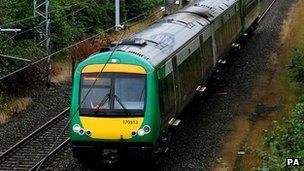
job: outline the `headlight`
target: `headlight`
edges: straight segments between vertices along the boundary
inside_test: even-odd
[[[82,135],[87,134],[85,135],[89,136],[91,135],[91,131],[87,130],[85,130],[82,128],[81,127],[79,124],[74,124],[73,126],[73,130],[74,132],[80,134],[78,135]]]
[[[74,125],[73,126],[73,131],[77,133],[81,130],[81,129],[80,125],[76,124]]]
[[[141,128],[138,132],[138,135],[141,136],[145,135],[145,131],[142,129]]]

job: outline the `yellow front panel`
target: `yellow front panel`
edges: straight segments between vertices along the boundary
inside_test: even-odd
[[[129,73],[142,74],[146,74],[146,72],[144,68],[140,66],[136,65],[124,64],[107,64],[108,65],[104,66],[106,64],[95,64],[93,65],[89,65],[85,67],[82,71],[82,73],[98,73],[102,71],[103,68],[103,72],[114,72]]]
[[[97,139],[121,139],[121,135],[123,139],[128,139],[132,138],[132,133],[133,131],[137,132],[140,128],[142,124],[144,119],[143,117],[133,118],[102,118],[84,117],[80,117],[81,123],[83,127],[87,132],[88,129],[91,133],[91,137]]]

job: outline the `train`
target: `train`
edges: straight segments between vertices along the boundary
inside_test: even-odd
[[[240,39],[249,32],[255,29],[258,25],[261,11],[261,5],[260,0],[201,0],[193,4],[185,7],[152,24],[143,30],[119,42],[115,42],[108,48],[102,49],[100,53],[94,54],[78,64],[73,77],[69,130],[73,154],[78,159],[85,158],[96,154],[102,157],[103,161],[111,163],[117,161],[122,156],[148,159],[161,152],[166,151],[170,137],[170,131],[182,121],[178,117],[197,92],[204,92],[207,87],[207,83],[218,66],[225,63],[227,57],[232,48],[238,48]]]

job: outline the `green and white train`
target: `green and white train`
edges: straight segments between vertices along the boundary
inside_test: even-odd
[[[76,70],[74,77],[71,104],[70,122],[69,129],[74,155],[79,158],[93,154],[101,154],[105,159],[110,156],[109,160],[113,160],[121,154],[135,155],[148,157],[155,153],[164,142],[171,126],[178,124],[177,116],[198,91],[203,91],[206,83],[219,63],[223,62],[225,57],[242,35],[257,25],[260,14],[260,0],[202,0],[195,4],[182,9],[173,14],[169,15],[140,32],[119,43],[105,51],[95,54],[79,64]]]

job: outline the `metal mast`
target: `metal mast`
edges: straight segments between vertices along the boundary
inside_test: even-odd
[[[46,66],[47,76],[47,87],[50,88],[51,84],[51,67],[50,48],[50,21],[49,4],[49,0],[34,0],[34,16],[39,16],[40,20],[39,19],[40,22],[36,28],[36,32],[35,37],[36,48],[44,55],[42,56],[47,56]]]
[[[119,30],[120,26],[121,28],[120,21],[120,0],[115,0],[115,24],[116,30]]]

